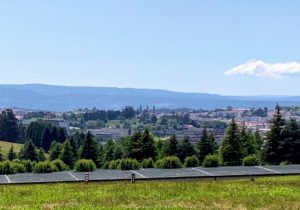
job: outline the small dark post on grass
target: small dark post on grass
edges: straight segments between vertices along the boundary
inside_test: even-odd
[[[85,173],[85,182],[88,183],[89,181],[89,173]]]
[[[133,172],[131,175],[131,183],[135,183],[135,174]]]

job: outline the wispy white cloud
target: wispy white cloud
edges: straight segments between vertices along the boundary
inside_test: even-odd
[[[260,60],[253,60],[246,62],[246,63],[233,68],[229,70],[224,73],[226,75],[240,75],[249,76],[264,77],[277,78],[281,78],[298,74],[300,74],[300,63],[295,62],[277,63],[274,64],[266,63]]]

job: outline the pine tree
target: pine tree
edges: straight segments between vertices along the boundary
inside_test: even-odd
[[[113,160],[114,158],[115,144],[113,140],[110,140],[105,144],[103,153],[104,157],[103,158],[105,162],[108,162]]]
[[[121,159],[123,155],[123,152],[120,146],[116,146],[114,151],[113,158],[114,156],[114,160]]]
[[[259,130],[256,130],[254,134],[255,138],[255,140],[257,147],[257,149],[260,153],[262,148],[263,143],[262,138],[259,132]]]
[[[13,145],[12,145],[9,150],[7,157],[8,160],[12,161],[12,160],[16,159],[17,156],[15,152],[14,151]]]
[[[213,152],[210,154],[214,154],[218,149],[218,146],[216,142],[214,134],[211,132],[209,132],[208,137],[209,142],[211,146]]]
[[[53,126],[51,130],[51,141],[58,141],[58,134],[57,127],[55,126]]]
[[[128,139],[127,152],[128,153],[127,156],[133,159],[137,159],[137,160],[141,159],[142,154],[141,153],[141,139],[142,135],[141,132],[135,132],[133,136]]]
[[[58,128],[58,133],[57,142],[59,143],[63,143],[66,139],[66,137],[65,132],[63,128]]]
[[[96,165],[99,166],[100,162],[100,157],[99,159],[100,154],[98,154],[99,150],[99,148],[98,144],[93,138],[92,134],[89,132],[88,132],[85,138],[85,140],[82,147],[81,156],[80,154],[81,159],[89,159],[93,160]]]
[[[242,154],[241,145],[240,139],[238,126],[233,118],[229,126],[226,130],[220,150],[224,165],[240,165],[241,163]]]
[[[256,154],[258,153],[257,147],[258,147],[255,140],[255,136],[249,131],[248,132],[245,126],[243,126],[240,131],[240,139],[241,143],[242,157],[243,158],[249,155]]]
[[[198,157],[201,164],[202,163],[206,156],[214,153],[215,152],[217,147],[214,136],[210,133],[209,135],[206,129],[204,129],[202,133],[201,139],[200,140],[197,144],[198,153]]]
[[[45,127],[42,133],[41,138],[42,148],[47,151],[50,149],[51,141],[52,141],[51,137],[51,133],[49,127]]]
[[[200,140],[197,144],[198,145],[196,145],[199,152],[198,153],[198,157],[201,162],[203,161],[205,157],[209,154],[212,154],[213,152],[213,150],[210,145],[209,142],[207,129],[205,128],[202,132],[202,134]]]
[[[77,160],[78,158],[78,153],[77,150],[78,152],[78,147],[77,143],[76,143],[74,138],[71,138],[70,141],[71,146],[74,159]]]
[[[188,136],[186,136],[183,140],[179,142],[178,147],[178,156],[182,162],[184,161],[186,157],[188,157],[192,156],[196,154],[194,146],[192,145],[190,141]]]
[[[41,162],[45,161],[46,159],[45,153],[43,149],[44,148],[40,148],[38,154],[38,161]]]
[[[69,140],[66,140],[62,145],[62,151],[61,149],[60,159],[67,165],[71,168],[73,168],[75,160],[74,157],[74,153],[73,155],[71,144]]]
[[[157,159],[161,159],[163,156],[164,155],[163,152],[164,145],[161,139],[159,139],[156,144],[157,152]]]
[[[156,155],[156,150],[153,138],[150,134],[149,130],[146,128],[143,133],[141,139],[141,156],[139,160],[147,159],[148,158],[152,158],[154,159]]]
[[[61,151],[61,144],[56,142],[57,141],[53,141],[51,144],[50,150],[50,154],[49,156],[50,160],[55,160],[59,158]]]
[[[0,139],[12,142],[17,142],[18,138],[19,140],[20,129],[19,131],[18,121],[15,116],[15,115],[11,109],[7,109],[3,111],[2,112],[0,115]]]
[[[164,150],[163,148],[164,152],[164,156],[178,156],[178,142],[175,135],[172,135],[169,140],[168,139],[165,145],[164,146]]]
[[[21,159],[34,161],[38,161],[38,155],[35,147],[31,140],[27,141],[24,145],[23,148],[20,152],[19,156]]]
[[[294,119],[290,119],[287,123],[287,125],[283,132],[284,137],[284,141],[282,141],[279,147],[279,150],[282,156],[282,160],[280,161],[287,161],[294,164],[299,164],[300,162],[300,127],[296,120]]]
[[[280,150],[280,145],[281,145],[284,138],[283,130],[285,125],[285,121],[282,116],[281,113],[278,103],[275,109],[275,113],[271,121],[270,131],[267,134],[267,141],[265,145],[264,151],[263,158],[266,163],[273,164],[278,164],[285,159],[281,155]]]

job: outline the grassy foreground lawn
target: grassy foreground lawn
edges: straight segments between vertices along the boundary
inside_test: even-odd
[[[300,209],[300,176],[293,176],[289,177],[277,177],[256,179],[256,181],[245,180],[215,181],[200,181],[138,182],[134,184],[127,182],[93,183],[56,184],[38,185],[14,185],[0,186],[0,209]]]

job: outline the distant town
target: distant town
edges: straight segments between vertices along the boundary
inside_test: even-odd
[[[140,107],[136,109],[130,106],[126,106],[123,110],[99,110],[95,108],[91,109],[79,109],[75,111],[63,112],[40,111],[24,109],[13,109],[14,113],[22,126],[26,127],[31,123],[40,120],[45,121],[55,126],[63,128],[67,134],[72,134],[76,132],[81,132],[85,133],[89,131],[97,138],[98,142],[104,144],[110,139],[117,140],[123,137],[131,136],[134,132],[143,130],[147,127],[153,135],[163,139],[175,135],[178,139],[182,139],[188,136],[192,143],[196,143],[201,137],[204,127],[214,134],[217,144],[220,145],[222,139],[228,124],[233,117],[239,126],[243,126],[249,130],[263,134],[269,131],[270,124],[270,120],[274,114],[274,110],[265,107],[259,108],[237,108],[229,107],[211,110],[175,109],[157,109],[153,106]],[[282,107],[282,114],[285,119],[293,118],[298,121],[300,120],[300,107]]]

